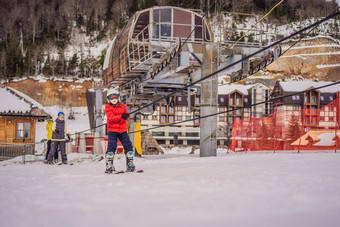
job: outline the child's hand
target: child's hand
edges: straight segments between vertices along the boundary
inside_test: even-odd
[[[126,120],[129,118],[130,114],[128,113],[124,113],[123,115],[122,113],[122,117],[125,121]]]

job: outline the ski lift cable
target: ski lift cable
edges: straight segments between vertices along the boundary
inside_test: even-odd
[[[175,125],[183,123],[197,120],[209,117],[216,116],[222,114],[228,113],[233,111],[247,108],[249,107],[240,107],[230,110],[223,111],[216,113],[198,117],[181,121],[172,123],[170,124],[160,125],[149,128],[148,128],[141,130],[128,133],[128,134],[132,134],[137,132],[141,132],[145,131],[159,128],[168,126]],[[307,92],[316,90],[339,84],[340,84],[340,81],[330,84],[326,85],[298,92],[282,96],[274,98],[264,101],[250,105],[250,107],[249,108],[267,103],[271,103],[271,102],[289,97],[296,95],[302,94]]]
[[[213,76],[226,70],[227,69],[232,67],[264,51],[285,41],[301,33],[305,32],[305,31],[315,27],[328,20],[339,15],[340,11],[339,12],[337,8],[337,11],[318,21],[288,36],[269,45],[255,52],[254,53],[244,57],[243,58],[232,63],[223,68],[220,69],[208,75],[207,76],[189,84],[177,89],[176,91],[172,92],[167,95],[160,98],[138,109],[131,112],[130,114],[133,114],[147,107],[155,104],[162,100],[174,95],[181,91],[182,91],[199,83]],[[72,135],[81,133],[101,127],[107,124],[105,123],[95,127],[72,134]]]
[[[312,24],[288,36],[269,45],[255,52],[254,53],[244,57],[243,58],[232,63],[208,75],[203,78],[199,79],[196,81],[177,89],[176,91],[172,92],[169,94],[158,99],[153,102],[146,105],[142,107],[137,110],[131,112],[130,114],[132,114],[141,110],[142,109],[147,107],[160,101],[176,94],[181,91],[182,91],[199,83],[205,80],[234,66],[258,54],[287,40],[305,31],[315,27],[328,20],[340,14],[340,10],[324,18],[319,21]]]
[[[248,107],[240,107],[230,110],[223,111],[212,114],[207,115],[189,119],[172,123],[168,124],[160,125],[140,130],[131,132],[128,132],[128,134],[134,134],[132,133],[142,132],[154,129],[175,125],[188,122],[197,120],[218,115],[228,113],[234,111],[252,107],[268,103],[272,103],[274,101],[286,98],[297,95],[306,93],[307,92],[313,91],[332,86],[339,84],[340,84],[340,81],[338,81],[333,83],[313,88],[289,94],[282,96],[276,97],[271,99],[256,103],[252,104]],[[31,145],[43,143],[45,142],[37,142],[35,143],[25,143],[25,145]],[[102,136],[98,136],[100,137],[93,137],[93,139],[100,138],[106,138]],[[82,133],[80,132],[77,132],[69,135],[74,135]],[[105,125],[105,124],[95,127],[96,128]],[[4,143],[0,142],[0,144],[7,144],[9,143]]]
[[[246,33],[242,36],[233,44],[231,46],[229,49],[233,49],[234,46],[241,40],[254,28],[255,28],[256,25],[271,13],[275,8],[281,4],[284,0],[282,0],[274,6],[268,13],[263,16],[253,25],[252,26]]]

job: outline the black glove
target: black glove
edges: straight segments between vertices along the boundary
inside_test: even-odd
[[[57,133],[61,132],[57,129],[55,129],[55,132]]]
[[[67,134],[68,141],[71,141],[70,134]]]
[[[123,115],[122,113],[122,117],[125,121],[126,120],[129,118],[130,114],[128,113],[124,113]]]

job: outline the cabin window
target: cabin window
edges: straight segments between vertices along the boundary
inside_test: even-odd
[[[133,33],[132,36],[133,38],[137,38],[140,42],[141,41],[144,39],[148,39],[149,37],[149,29],[145,27],[147,27],[149,23],[149,11],[146,11],[142,13],[141,12],[138,18],[134,27]]]
[[[176,9],[166,9],[153,9],[153,19],[154,23],[153,28],[153,38],[160,39],[186,38],[188,37],[189,40],[194,37],[194,40],[200,42],[204,39],[206,41],[210,41],[211,37],[206,22],[203,26],[203,21],[201,16],[195,15],[193,18],[193,13],[189,11]],[[192,29],[194,29],[194,35],[190,36]]]
[[[191,12],[181,10],[177,9],[174,9],[174,23],[178,24],[182,24],[191,25]]]
[[[19,139],[30,139],[31,137],[30,131],[31,127],[31,124],[29,123],[18,122],[17,125],[16,130],[17,128],[16,134],[16,138]]]
[[[164,124],[167,123],[173,123],[175,119],[175,109],[173,107],[166,105],[161,104],[161,110],[162,110],[160,114],[160,123]]]
[[[192,15],[191,12],[174,9],[174,16],[173,20],[174,25],[173,26],[174,35],[172,36],[176,37],[187,38],[190,34],[192,29],[191,16]],[[190,36],[189,39],[190,41]]]
[[[155,9],[154,12],[154,37],[156,38],[167,39],[171,37],[171,9]]]
[[[236,105],[241,105],[241,98],[237,98],[236,101]]]
[[[202,33],[203,35],[202,28],[202,18],[196,15],[195,16],[195,41],[202,41]]]
[[[316,103],[317,98],[315,97],[317,96],[312,96],[311,99],[311,103]]]
[[[189,25],[175,25],[174,23],[174,37],[186,38],[190,35],[191,31],[191,25],[187,26]],[[189,40],[191,40],[190,36],[188,39]]]

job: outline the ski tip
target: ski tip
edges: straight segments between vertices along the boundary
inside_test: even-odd
[[[143,173],[145,171],[141,169],[140,170],[136,170],[136,173]]]

